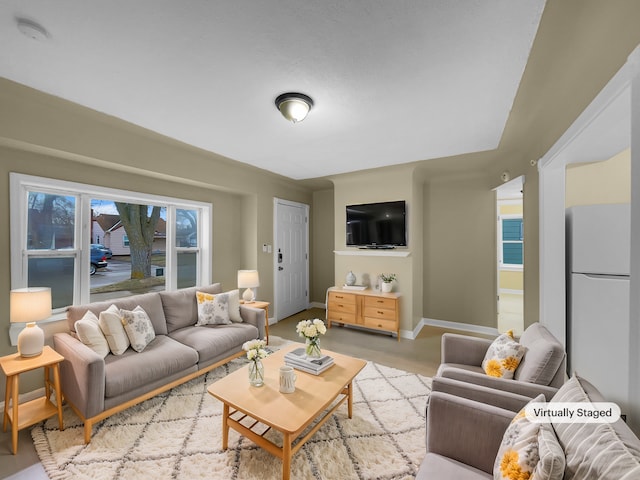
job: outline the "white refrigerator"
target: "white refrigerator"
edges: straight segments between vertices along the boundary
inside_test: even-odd
[[[567,348],[569,372],[578,374],[594,384],[603,394],[606,400],[618,403],[624,415],[628,410],[629,398],[629,335],[630,325],[629,302],[630,240],[630,204],[615,204],[578,206],[567,209],[567,248],[568,274],[567,305]]]

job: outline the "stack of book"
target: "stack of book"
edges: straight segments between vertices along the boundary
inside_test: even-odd
[[[310,358],[305,353],[305,348],[301,347],[293,350],[285,354],[285,364],[293,367],[299,370],[316,375],[318,375],[331,367],[334,363],[333,358],[327,355],[324,355],[318,358]]]

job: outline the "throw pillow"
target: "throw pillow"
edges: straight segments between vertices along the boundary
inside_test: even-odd
[[[525,407],[517,413],[505,432],[494,465],[493,474],[494,480],[525,480],[530,478],[539,461],[538,440],[538,434],[541,424],[532,422],[525,415]],[[545,402],[545,396],[541,394],[530,402]]]
[[[502,334],[494,340],[488,349],[483,360],[482,367],[486,374],[490,376],[508,379],[512,379],[515,371],[525,353],[525,347],[520,344],[507,334]]]
[[[155,333],[152,322],[144,309],[140,306],[136,306],[133,311],[121,309],[120,312],[123,325],[132,347],[137,353],[142,352],[145,348],[155,337]]]
[[[107,340],[111,352],[115,355],[121,355],[126,351],[130,344],[130,342],[122,324],[119,308],[112,304],[107,310],[100,313],[99,318],[99,325]]]
[[[553,429],[549,423],[541,423],[538,435],[538,443],[539,461],[534,470],[532,478],[535,480],[562,480],[565,472],[565,454],[560,445]]]
[[[107,341],[102,331],[99,326],[99,319],[92,311],[88,310],[83,317],[83,318],[75,322],[75,329],[78,336],[79,340],[90,348],[103,358],[110,352],[110,349]]]
[[[240,294],[238,289],[225,292],[229,297],[229,317],[232,322],[240,323],[244,321],[243,320],[240,314]]]
[[[222,325],[231,323],[229,312],[229,295],[225,293],[215,294],[215,295],[202,292],[196,292],[197,303],[198,307],[198,320],[195,326],[214,325]]]

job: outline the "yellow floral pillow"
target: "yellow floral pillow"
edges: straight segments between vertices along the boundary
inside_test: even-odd
[[[533,473],[539,461],[538,435],[540,424],[529,421],[525,414],[525,407],[515,416],[505,433],[494,464],[493,475],[494,480],[533,480]],[[545,402],[544,394],[535,398],[531,402]]]
[[[512,379],[517,368],[525,352],[525,347],[517,342],[508,333],[498,336],[492,343],[486,353],[482,363],[482,367],[486,374],[490,376],[508,379]]]

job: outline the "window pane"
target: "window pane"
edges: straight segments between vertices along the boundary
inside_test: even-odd
[[[502,221],[503,241],[523,241],[523,223],[522,219],[505,219]]]
[[[176,245],[180,247],[198,247],[198,239],[197,235],[198,225],[198,214],[197,210],[176,209]]]
[[[54,309],[68,306],[73,304],[74,266],[75,258],[71,257],[40,258],[36,257],[32,257],[28,259],[28,287],[50,287],[52,292],[52,306]]]
[[[185,288],[195,286],[197,278],[197,252],[179,252],[177,256],[178,272],[177,278],[178,288]]]
[[[523,263],[523,244],[519,242],[515,242],[513,243],[507,243],[503,244],[503,264],[522,265]]]
[[[28,199],[27,249],[55,249],[74,248],[74,223],[76,198],[72,196],[65,196],[35,192],[29,192]]]

